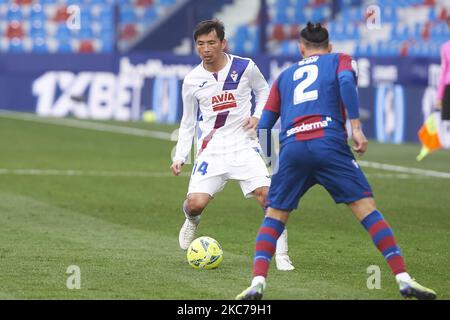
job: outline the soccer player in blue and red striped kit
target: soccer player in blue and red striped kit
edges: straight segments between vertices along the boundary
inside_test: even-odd
[[[357,87],[357,70],[355,61],[348,55],[337,53],[332,53],[327,30],[319,24],[308,23],[300,34],[300,50],[304,59],[285,70],[274,83],[258,127],[260,129],[271,129],[280,117],[281,122],[279,167],[273,177],[267,200],[267,214],[257,236],[253,268],[253,280],[250,286],[235,298],[241,300],[254,300],[262,298],[271,259],[274,253],[277,239],[284,229],[290,212],[297,208],[300,198],[315,184],[321,184],[338,204],[345,202],[370,235],[376,247],[382,254],[396,278],[402,296],[423,299],[436,299],[436,292],[422,286],[408,275],[402,254],[391,229],[381,213],[377,210],[370,185],[357,163],[347,142],[346,117],[350,119],[354,152],[362,155],[367,150],[367,140],[361,128],[359,117]]]

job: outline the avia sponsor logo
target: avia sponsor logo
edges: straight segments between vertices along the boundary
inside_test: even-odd
[[[236,99],[235,98],[233,94],[228,92],[225,92],[218,95],[212,97],[212,102],[211,102],[214,113],[215,112],[237,107]]]
[[[328,127],[328,123],[332,121],[331,117],[326,117],[325,120],[321,120],[312,122],[310,122],[306,120],[299,125],[292,128],[287,131],[287,137],[288,137],[295,134],[301,133],[305,133],[317,131],[322,129]],[[318,119],[318,117],[312,117],[308,120],[314,120]]]

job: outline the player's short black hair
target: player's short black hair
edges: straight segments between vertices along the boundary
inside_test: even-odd
[[[300,40],[304,45],[308,47],[319,48],[328,48],[329,42],[329,34],[326,28],[321,25],[321,23],[314,23],[308,22],[305,28],[301,30],[300,35]]]
[[[225,28],[223,24],[220,20],[216,19],[212,20],[206,20],[199,23],[196,27],[193,34],[194,40],[197,41],[197,38],[201,35],[208,34],[214,30],[215,30],[218,37],[221,41],[223,41],[225,37]]]

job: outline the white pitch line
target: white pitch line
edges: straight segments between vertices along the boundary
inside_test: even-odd
[[[174,177],[172,173],[168,172],[152,172],[130,171],[98,171],[90,170],[90,171],[74,170],[41,169],[10,169],[0,168],[0,175],[38,176],[77,176],[100,177],[142,177],[146,178],[151,177],[168,177],[166,178]],[[368,173],[365,177],[376,179],[416,179],[433,178],[429,176],[423,176],[412,174],[405,174],[403,173],[399,174],[377,173]],[[186,177],[190,176],[190,173],[182,173],[181,176]]]
[[[90,170],[91,171],[74,170],[41,169],[10,169],[0,168],[0,175],[11,175],[34,176],[80,176],[103,177],[173,177],[173,174],[169,172],[152,172],[130,171],[100,171]],[[372,178],[393,179],[401,178],[402,179],[421,178],[420,176],[407,174],[393,174],[372,173],[365,176]],[[189,176],[189,173],[182,173],[181,176]]]
[[[406,174],[412,174],[422,176],[433,177],[437,178],[450,179],[450,173],[430,170],[420,169],[416,168],[406,167],[395,165],[386,164],[368,161],[357,161],[361,166],[381,170],[394,172],[398,172]]]
[[[44,169],[10,169],[0,168],[0,175],[11,175],[34,176],[80,176],[103,177],[168,177],[174,177],[173,173],[167,172],[156,172],[134,171],[98,171],[66,170]],[[191,173],[182,173],[181,176],[189,176]]]
[[[406,180],[407,179],[424,179],[433,178],[431,177],[423,176],[411,174],[404,174],[398,173],[400,174],[390,173],[365,173],[365,177],[372,179],[402,179]]]
[[[74,119],[60,118],[43,118],[32,114],[13,112],[2,110],[0,113],[0,117],[18,120],[29,121],[48,124],[77,128],[93,130],[98,131],[124,134],[136,136],[147,137],[165,140],[171,140],[171,134],[166,132],[145,130],[144,129],[132,128],[124,126],[96,123]]]
[[[49,124],[85,129],[108,132],[148,137],[171,141],[171,134],[166,132],[154,131],[113,125],[96,123],[73,119],[59,118],[42,118],[32,114],[17,112],[13,112],[5,110],[0,110],[0,117],[9,118],[18,120],[31,121]],[[406,174],[447,179],[450,179],[450,173],[402,166],[359,160],[358,163],[363,167],[373,168],[385,171],[402,173]]]

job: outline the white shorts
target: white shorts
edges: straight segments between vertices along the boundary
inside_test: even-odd
[[[194,193],[207,193],[212,197],[218,192],[222,190],[228,180],[237,180],[245,197],[248,198],[253,197],[252,192],[259,187],[270,186],[270,176],[265,164],[259,153],[254,148],[250,148],[237,153],[227,154],[215,154],[211,155],[205,154],[201,154],[196,160],[193,169],[187,194]]]

